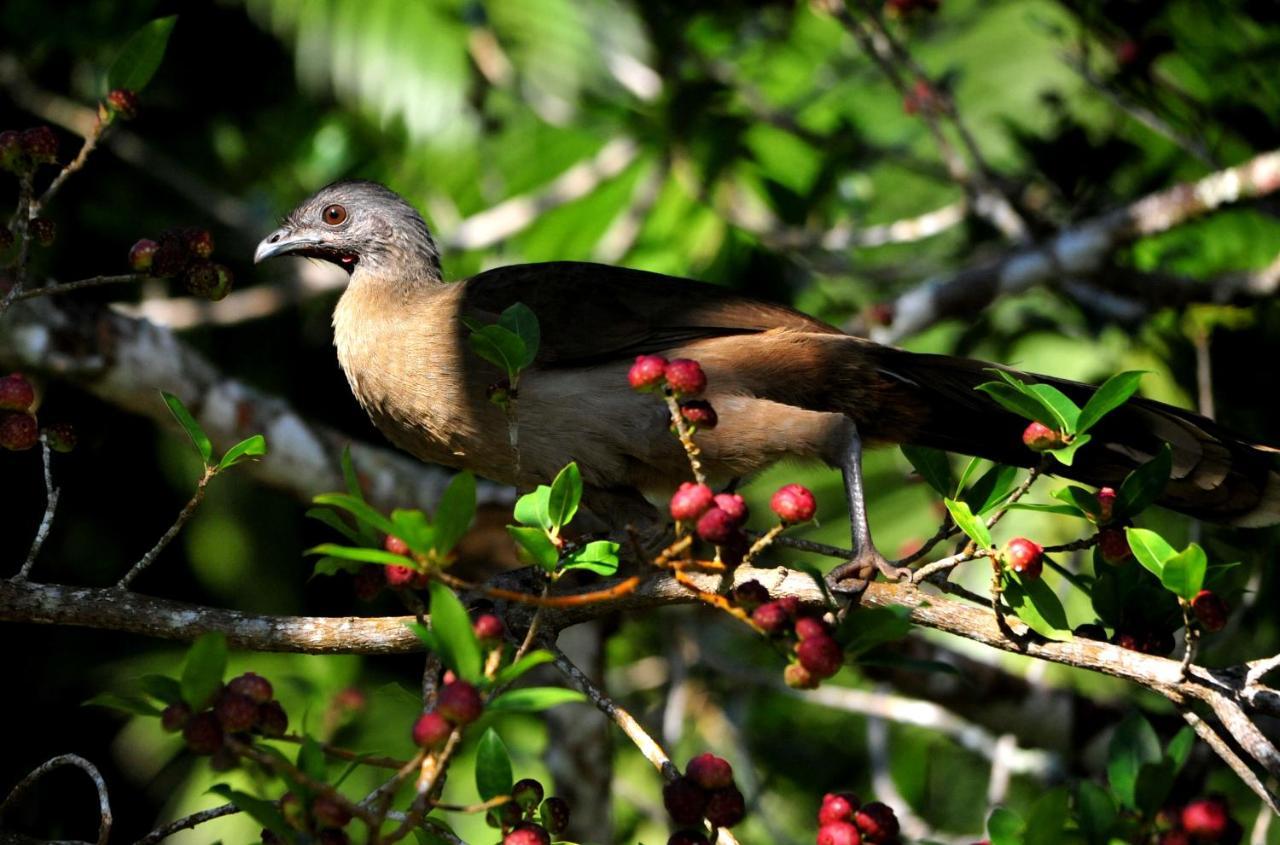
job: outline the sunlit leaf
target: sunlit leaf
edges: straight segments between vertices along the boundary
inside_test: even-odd
[[[218,464],[220,470],[231,467],[247,459],[264,455],[267,449],[265,438],[261,434],[257,434],[243,440],[233,446],[223,455]]]
[[[451,589],[437,581],[432,581],[430,585],[430,603],[431,626],[443,650],[441,655],[461,679],[474,684],[480,682],[482,675],[482,654],[469,617],[463,605]]]
[[[175,395],[162,391],[162,397],[173,415],[191,440],[206,467],[210,465],[212,456],[212,445],[208,436],[186,407],[184,403]]]
[[[578,703],[586,701],[586,697],[579,691],[557,687],[526,687],[505,692],[494,698],[487,707],[488,712],[539,712],[566,703]]]
[[[1076,430],[1080,433],[1086,432],[1106,415],[1126,402],[1137,390],[1144,371],[1128,371],[1114,375],[1101,385],[1090,398],[1080,413]]]

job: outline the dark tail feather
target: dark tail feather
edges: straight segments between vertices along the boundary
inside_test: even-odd
[[[1247,441],[1204,416],[1146,399],[1132,399],[1092,429],[1093,441],[1080,449],[1072,467],[1058,466],[1053,473],[1096,486],[1118,486],[1126,474],[1155,455],[1164,442],[1172,448],[1173,470],[1159,505],[1209,521],[1254,528],[1280,522],[1280,475],[1270,467],[1277,447]],[[909,442],[1022,466],[1032,465],[1037,459],[1020,441],[1027,421],[1003,409],[975,386],[993,379],[989,364],[972,360],[887,350],[880,365],[883,374],[909,392],[925,413],[917,426],[894,437],[892,432],[883,432],[884,439],[901,440],[904,433]],[[1082,407],[1096,388],[1060,379],[1011,371],[1025,381],[1052,384]]]

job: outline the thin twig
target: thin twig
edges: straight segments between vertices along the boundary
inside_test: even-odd
[[[82,145],[77,155],[72,161],[65,165],[39,198],[32,202],[30,212],[31,217],[38,215],[44,207],[48,205],[56,194],[69,178],[83,168],[91,154],[107,130],[112,125],[110,121],[105,122],[99,117],[92,129],[85,137]]]
[[[40,436],[46,493],[46,507],[27,556],[19,572],[14,576],[15,580],[26,580],[43,545],[51,529],[61,491],[54,486],[52,472],[52,450],[48,442],[47,435],[42,433]]]
[[[33,198],[33,175],[28,171],[19,176],[19,195],[17,207],[9,227],[19,244],[19,251],[14,266],[12,285],[0,301],[0,316],[3,316],[12,304],[22,293],[25,287],[30,245],[30,208]]]
[[[138,282],[147,277],[142,274],[132,273],[128,274],[98,276],[70,282],[48,285],[38,288],[25,290],[16,296],[15,300],[24,300],[44,296],[57,295],[90,288],[111,285]]]
[[[135,842],[134,845],[153,845],[180,831],[191,829],[206,822],[241,812],[234,804],[226,804],[221,806],[201,811],[179,818],[160,827]]]
[[[693,435],[681,412],[679,405],[674,395],[668,391],[664,391],[664,398],[667,405],[672,423],[676,430],[679,440],[685,451],[696,482],[701,485],[707,485],[707,479],[700,459],[701,451],[693,439]]]
[[[194,514],[204,497],[208,483],[218,471],[213,467],[206,467],[202,476],[192,497],[180,512],[174,522],[165,532],[156,543],[116,584],[115,588],[119,590],[127,589],[129,584],[162,552]]]

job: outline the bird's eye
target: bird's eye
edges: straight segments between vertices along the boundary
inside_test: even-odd
[[[341,204],[332,204],[324,208],[322,215],[323,222],[334,226],[339,225],[347,219],[347,211]]]

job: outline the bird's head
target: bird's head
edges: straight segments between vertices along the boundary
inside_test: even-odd
[[[407,281],[428,279],[439,280],[441,271],[438,251],[424,220],[414,207],[399,195],[378,183],[366,181],[342,181],[326,186],[291,212],[280,227],[261,241],[255,252],[255,263],[277,256],[290,255],[321,259],[342,266],[348,273],[361,272]]]

